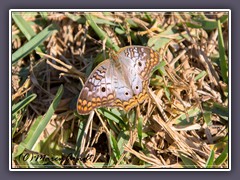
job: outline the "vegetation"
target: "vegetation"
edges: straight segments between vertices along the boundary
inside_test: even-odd
[[[12,124],[11,128],[12,148],[12,168],[229,168],[228,154],[229,138],[229,96],[228,92],[229,86],[228,74],[229,54],[228,46],[229,40],[229,12],[88,12],[12,12]],[[152,73],[149,89],[149,99],[127,113],[117,108],[99,108],[89,115],[79,115],[76,110],[76,102],[83,83],[91,72],[99,63],[108,58],[110,51],[118,51],[121,47],[136,45],[149,46],[160,54],[161,61]]]

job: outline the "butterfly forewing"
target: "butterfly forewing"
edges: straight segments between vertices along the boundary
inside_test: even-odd
[[[77,108],[79,114],[88,114],[94,109],[98,107],[106,106],[110,106],[112,102],[115,98],[115,93],[112,84],[111,76],[113,68],[110,60],[105,60],[105,61],[99,64],[93,71],[90,75],[85,83],[85,84],[81,91],[78,99]]]

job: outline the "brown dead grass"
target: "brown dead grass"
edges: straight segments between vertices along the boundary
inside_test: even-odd
[[[154,24],[149,23],[144,17],[144,13],[117,12],[108,17],[101,12],[91,13],[101,19],[120,24],[126,29],[126,35],[120,35],[115,32],[113,27],[105,24],[99,25],[119,47],[134,44],[131,35],[132,32],[136,36],[154,37],[165,30],[170,26],[176,26],[180,23],[184,23],[176,34],[166,37],[174,39],[163,48],[159,50],[162,60],[166,62],[164,77],[157,72],[153,75],[149,92],[152,97],[137,109],[137,116],[143,118],[143,132],[148,135],[142,139],[143,149],[138,146],[138,135],[136,125],[129,129],[129,139],[124,146],[124,152],[117,161],[113,163],[113,167],[120,168],[128,164],[140,166],[146,164],[153,168],[176,168],[187,167],[182,160],[182,156],[190,158],[197,167],[204,168],[214,145],[219,144],[220,140],[228,135],[228,123],[223,121],[218,114],[213,113],[211,117],[212,125],[207,125],[203,117],[203,103],[209,104],[218,103],[224,106],[228,105],[227,99],[223,94],[227,85],[222,81],[219,66],[212,61],[211,57],[219,53],[217,41],[218,36],[217,29],[209,31],[202,29],[190,29],[184,22],[191,21],[192,16],[188,13],[182,14],[174,13],[154,12],[150,14],[151,18],[156,20]],[[95,66],[98,62],[91,64],[97,55],[102,54],[103,59],[107,58],[108,52],[105,42],[100,40],[88,24],[75,22],[68,17],[66,13],[49,13],[48,23],[55,23],[60,27],[59,31],[48,39],[44,44],[46,53],[41,60],[36,60],[37,55],[34,53],[21,61],[12,69],[12,102],[17,102],[28,92],[33,92],[38,95],[37,99],[31,103],[23,120],[13,138],[14,145],[20,143],[25,136],[35,118],[40,115],[44,115],[53,99],[60,84],[64,84],[64,94],[56,112],[41,139],[45,139],[54,131],[53,139],[61,148],[76,148],[76,139],[78,131],[79,121],[83,121],[88,118],[74,115],[76,99],[86,78],[91,70],[90,66]],[[83,167],[94,167],[96,162],[107,163],[113,151],[110,145],[110,134],[113,133],[106,118],[96,111],[95,115],[90,115],[80,149],[80,153],[84,158]],[[29,72],[25,83],[21,85],[22,78],[13,74],[19,74],[22,67],[29,67]],[[26,40],[18,38],[12,42],[13,49],[18,49]],[[174,38],[182,33],[190,35],[191,39],[183,39],[178,41]],[[189,117],[189,110],[199,108],[200,115]],[[194,79],[201,71],[206,71],[206,75],[196,81]],[[225,41],[227,44],[228,30],[225,24],[223,28]],[[181,115],[187,115],[185,124],[178,123]],[[126,21],[130,17],[137,27],[130,27]],[[215,147],[215,158],[219,156],[223,149]],[[205,15],[213,19],[221,13],[209,13]],[[60,165],[77,165],[74,161],[65,161]],[[35,24],[31,27],[37,32],[41,31],[41,26]],[[27,21],[36,21],[38,17],[25,16]],[[18,34],[19,31],[13,23],[12,34]],[[228,168],[228,160],[218,167],[223,168]],[[166,97],[166,86],[170,97]],[[75,15],[81,15],[84,13],[71,13]],[[199,36],[192,36],[192,31]],[[64,137],[67,130],[68,138]]]

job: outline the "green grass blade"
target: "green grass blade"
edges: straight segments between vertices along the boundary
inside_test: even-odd
[[[84,137],[84,131],[86,127],[87,122],[85,121],[81,121],[79,124],[78,132],[77,136],[76,145],[75,151],[74,153],[75,157],[79,157],[80,153],[80,149],[82,140]]]
[[[129,139],[129,131],[121,131],[118,136],[118,140],[117,145],[118,145],[118,149],[121,155],[124,151],[124,145],[126,145],[128,143]]]
[[[15,103],[12,107],[12,114],[14,114],[18,112],[25,107],[34,100],[37,96],[36,94],[32,94],[28,96],[21,101],[16,104]]]
[[[226,146],[223,152],[218,156],[214,162],[214,165],[219,166],[223,163],[228,159],[228,146]]]
[[[213,30],[217,28],[218,24],[218,22],[216,21],[210,20],[205,17],[203,18],[205,19],[201,19],[193,18],[193,21],[191,22],[186,22],[186,24],[188,27],[195,28],[201,28],[205,30]],[[220,17],[219,21],[222,23],[226,22],[228,18],[228,15],[224,15]]]
[[[206,76],[207,75],[206,71],[200,71],[202,72],[198,74],[194,79],[196,81]]]
[[[184,166],[184,167],[189,168],[197,168],[196,164],[188,157],[183,154],[180,154],[180,157],[183,162]]]
[[[218,43],[220,58],[220,64],[222,77],[225,83],[228,83],[228,71],[225,53],[224,43],[222,31],[220,20],[218,20]]]
[[[206,168],[213,168],[214,156],[215,152],[214,154],[214,150],[212,150],[206,164]]]
[[[110,49],[114,49],[116,51],[120,50],[119,49],[119,48],[116,44],[115,45],[112,41],[102,29],[98,26],[94,20],[94,19],[90,14],[86,14],[85,16],[87,20],[87,21],[93,29],[97,34],[101,40],[106,40],[106,44]]]
[[[215,102],[211,105],[208,104],[210,103],[203,103],[203,107],[205,111],[209,111],[218,115],[225,120],[228,121],[229,117],[229,112],[228,107],[223,106],[222,104],[216,103]]]
[[[16,63],[16,62],[22,58],[23,58],[29,54],[45,40],[54,32],[57,30],[56,26],[53,24],[47,27],[28,42],[25,44],[15,52],[12,55],[12,64]]]
[[[204,120],[207,125],[207,126],[211,126],[212,124],[212,112],[210,111],[205,111],[203,114],[203,116]]]
[[[28,40],[29,40],[36,35],[36,34],[28,23],[28,22],[25,21],[19,13],[20,12],[14,12],[16,13],[12,13],[12,17],[14,21],[18,27]]]
[[[39,12],[39,13],[46,22],[48,19],[48,12]]]
[[[138,132],[138,136],[141,147],[142,146],[142,142],[143,132],[142,133],[143,125],[143,119],[141,116],[138,121],[138,127],[137,128]]]
[[[110,144],[113,151],[114,159],[115,157],[117,161],[120,157],[120,151],[118,147],[118,144],[115,138],[112,134],[111,132],[110,135]]]
[[[194,118],[199,117],[197,116],[201,113],[200,109],[196,107],[197,108],[191,109],[190,108],[187,112],[187,116],[186,117],[186,113],[183,113],[176,118],[175,123],[179,125],[188,125],[193,123]]]
[[[174,33],[173,28],[171,25],[170,27],[161,33],[160,32],[158,36],[157,36],[155,36],[149,39],[147,45],[148,43],[148,46],[153,48],[155,50],[159,50],[159,49],[164,47],[167,43],[169,43],[172,39],[164,37],[159,36],[159,35],[165,35],[163,36],[169,35],[173,35]]]
[[[117,123],[123,122],[122,118],[118,115],[116,115],[116,114],[112,112],[107,110],[108,109],[103,108],[99,108],[98,111],[100,113],[108,119],[113,121]]]
[[[18,149],[15,155],[13,156],[15,157],[21,154],[24,150],[26,148],[30,150],[32,150],[38,139],[41,134],[49,122],[57,107],[59,103],[63,93],[63,86],[61,85],[53,101],[45,115],[41,118],[42,117],[37,118],[37,119],[32,125],[27,135],[26,139],[19,144]]]

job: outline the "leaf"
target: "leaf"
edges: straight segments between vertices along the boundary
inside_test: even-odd
[[[202,71],[193,79],[196,81],[206,76],[207,75],[206,71]]]
[[[36,35],[36,34],[28,23],[28,22],[25,21],[19,13],[20,12],[14,12],[13,14],[12,12],[12,17],[16,24],[24,35],[25,35],[25,37],[29,40]]]
[[[228,121],[229,114],[228,107],[223,106],[222,104],[216,103],[214,102],[211,106],[207,103],[203,103],[204,110],[209,111],[218,115],[225,120]]]
[[[33,38],[25,44],[12,54],[12,64],[16,63],[19,60],[23,58],[29,54],[45,40],[54,32],[56,32],[57,27],[53,24],[51,24]]]
[[[186,33],[181,34],[181,32],[179,35],[174,33],[176,33],[176,31],[173,26],[169,26],[166,30],[160,33],[156,36],[154,36],[148,40],[148,46],[153,48],[154,50],[158,50],[162,48],[168,43],[173,40],[182,40],[184,38],[188,39],[190,38],[188,34]],[[168,35],[169,37],[169,38],[167,37]]]
[[[63,86],[62,84],[59,88],[57,93],[53,101],[45,115],[42,118],[40,115],[32,125],[28,133],[26,138],[19,144],[16,154],[14,154],[14,158],[15,157],[21,154],[24,150],[26,148],[30,150],[32,150],[38,139],[41,134],[49,122],[57,107],[59,103],[63,93]]]
[[[207,126],[211,126],[212,124],[211,118],[212,114],[212,112],[210,111],[205,111],[203,114],[203,116],[204,120],[207,125]]]
[[[221,25],[220,20],[217,21],[218,25],[218,35],[219,33],[218,39],[218,43],[220,58],[220,62],[221,74],[224,82],[227,83],[228,83],[228,74],[227,76],[228,72],[227,61],[225,57],[226,57],[225,52],[224,42],[223,37]]]
[[[127,131],[121,131],[118,136],[118,142],[117,143],[118,149],[121,155],[124,151],[124,145],[126,145],[128,143],[129,139],[129,132]]]
[[[213,167],[214,157],[214,153],[215,155],[214,150],[211,150],[211,152],[206,164],[206,168],[212,168]]]
[[[227,145],[222,153],[218,156],[214,162],[215,165],[219,166],[225,162],[228,158],[228,145]]]
[[[86,127],[87,122],[85,121],[80,121],[80,124],[79,125],[77,137],[76,144],[75,152],[74,153],[75,157],[79,157],[80,153],[80,149],[82,140],[84,137],[84,131]]]
[[[199,108],[193,108],[195,109],[191,109],[187,111],[187,115],[186,117],[186,113],[182,113],[181,115],[176,118],[175,123],[181,125],[187,125],[192,124],[193,118],[194,118],[200,114],[201,113]],[[189,117],[189,121],[188,119]]]
[[[120,157],[120,151],[118,147],[118,144],[115,138],[112,134],[111,132],[110,135],[110,144],[113,150],[113,154],[117,161]]]
[[[111,49],[115,49],[113,50],[118,51],[119,49],[119,47],[115,44],[112,42],[111,38],[109,38],[105,32],[98,26],[94,20],[94,19],[90,14],[86,14],[85,16],[87,20],[87,21],[93,29],[97,34],[101,40],[106,40],[106,45]]]
[[[138,127],[137,128],[138,132],[138,136],[141,147],[142,145],[142,141],[143,133],[142,135],[143,131],[142,133],[143,125],[143,119],[141,116],[138,121]]]
[[[121,123],[119,122],[123,121],[121,117],[115,113],[112,112],[107,110],[108,109],[102,108],[98,108],[98,112],[100,113],[107,118],[112,121],[116,122],[117,123]]]
[[[13,115],[20,111],[21,110],[33,101],[37,96],[36,94],[31,94],[29,95],[21,101],[16,104],[15,103],[12,107],[12,113]]]
[[[210,20],[206,18],[202,19],[201,17],[201,19],[197,17],[198,18],[194,18],[193,17],[192,22],[186,22],[186,24],[188,27],[195,28],[201,28],[205,30],[212,30],[217,28],[218,24],[218,22],[213,20]],[[224,15],[218,20],[222,23],[226,22],[228,18],[228,15]]]
[[[189,168],[197,168],[196,164],[188,157],[181,153],[180,156],[180,157],[184,164],[184,167]]]

